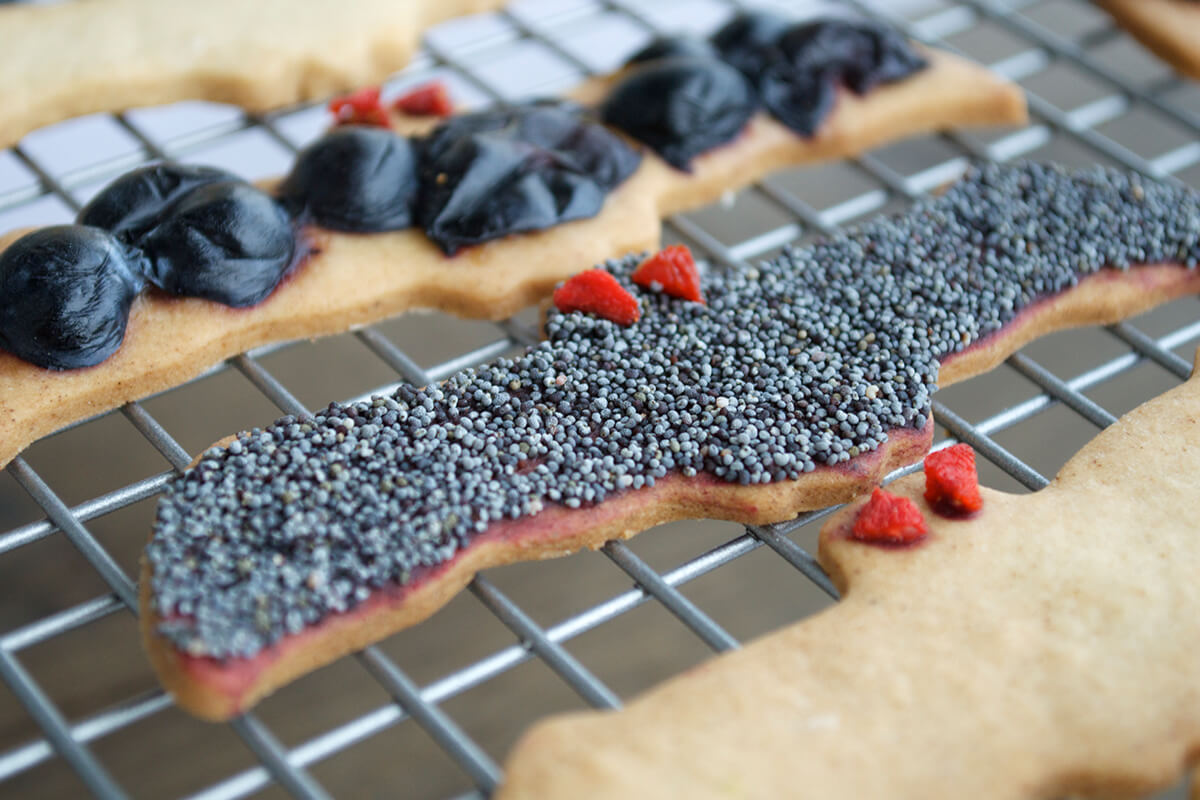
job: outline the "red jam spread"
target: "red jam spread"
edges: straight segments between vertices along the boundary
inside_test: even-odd
[[[397,98],[393,104],[393,108],[406,114],[417,116],[428,116],[447,117],[454,111],[454,105],[444,84],[438,80],[417,87]]]
[[[608,272],[602,269],[591,269],[575,275],[554,291],[553,300],[556,307],[564,313],[579,311],[593,314],[623,326],[631,325],[640,319],[640,310],[636,299]]]
[[[632,280],[640,286],[665,293],[671,296],[690,301],[704,303],[700,283],[700,276],[690,250],[684,245],[672,245],[651,256],[640,264],[632,276]]]
[[[851,534],[852,538],[869,543],[888,544],[904,544],[920,541],[927,533],[927,526],[920,510],[912,500],[888,492],[877,487],[868,502],[860,510],[854,522]]]
[[[961,443],[927,455],[924,464],[926,483],[924,498],[937,513],[952,516],[962,516],[979,510],[983,503],[979,489],[974,450],[969,446]]]
[[[380,102],[380,87],[370,86],[345,95],[337,96],[329,102],[328,110],[337,117],[337,124],[359,124],[390,128],[391,124],[386,110]]]

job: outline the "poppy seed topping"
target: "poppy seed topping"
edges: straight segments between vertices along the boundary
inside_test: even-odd
[[[603,265],[641,306],[641,319],[626,327],[582,313],[548,312],[547,339],[519,356],[461,372],[437,387],[403,387],[390,395],[348,405],[334,404],[310,418],[287,417],[203,454],[196,467],[171,482],[161,500],[147,558],[153,572],[153,608],[162,619],[157,630],[185,653],[222,659],[251,657],[263,648],[452,558],[496,521],[526,518],[551,505],[584,509],[620,492],[641,490],[670,474],[699,475],[744,485],[785,481],[875,450],[896,430],[925,428],[940,361],[999,331],[1032,303],[1070,288],[1096,271],[1156,263],[1200,263],[1200,193],[1111,170],[1070,171],[1026,164],[975,168],[941,197],[922,200],[902,215],[877,220],[745,270],[715,271],[703,276],[704,305],[641,288],[629,278],[642,259],[634,256]]]

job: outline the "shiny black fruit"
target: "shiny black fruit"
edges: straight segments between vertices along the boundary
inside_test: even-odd
[[[838,81],[833,73],[824,71],[797,71],[779,61],[765,69],[758,83],[759,93],[764,105],[771,114],[789,128],[804,136],[813,136],[832,110],[837,97]]]
[[[711,37],[711,42],[723,60],[737,68],[752,80],[756,80],[771,62],[779,39],[792,23],[784,17],[765,12],[742,12],[735,15]]]
[[[908,40],[895,30],[871,22],[835,19],[826,19],[790,27],[779,39],[778,46],[783,58],[793,69],[807,71],[833,71],[854,93],[863,94],[880,84],[901,79],[925,67],[927,63],[912,47]]]
[[[719,58],[716,48],[706,40],[689,36],[661,36],[655,38],[626,61],[626,66],[666,58],[680,56],[688,56],[702,58]]]
[[[280,187],[280,198],[298,218],[311,220],[322,227],[338,231],[366,233],[406,229],[413,224],[413,205],[417,196],[417,160],[412,141],[385,129],[360,126],[349,126],[334,130],[300,153],[292,171]]]
[[[673,166],[687,171],[692,158],[712,148],[730,141],[740,133],[757,108],[755,93],[750,83],[740,72],[719,60],[679,57],[650,62],[636,69],[615,87],[599,109],[603,120],[647,145]]]
[[[420,166],[421,194],[418,203],[419,222],[427,235],[449,255],[466,246],[496,239],[514,233],[544,229],[563,222],[594,216],[600,209],[608,192],[635,171],[641,157],[619,137],[588,119],[580,107],[563,102],[537,102],[515,107],[498,109],[454,118],[435,130],[423,145]]]
[[[541,101],[525,105],[515,116],[514,139],[554,153],[568,163],[572,169],[581,172],[606,192],[615,188],[636,170],[641,160],[640,155],[623,140],[590,117],[588,111],[572,103],[555,101]]]
[[[813,135],[834,104],[838,87],[844,85],[861,95],[881,84],[901,79],[925,67],[927,63],[898,32],[869,22],[835,19],[826,19],[790,27],[778,40],[777,56],[759,79],[758,86],[764,105],[785,124],[804,135]]]
[[[158,223],[169,207],[190,191],[204,185],[221,181],[238,180],[235,176],[215,168],[168,163],[163,163],[134,170],[119,177],[103,189],[80,211],[76,221],[80,224],[103,228],[119,236],[126,241],[134,240]]]
[[[437,165],[449,151],[464,139],[481,136],[523,143],[537,150],[550,151],[569,161],[606,190],[611,190],[636,170],[641,157],[620,138],[592,120],[582,106],[564,100],[535,100],[516,106],[460,116],[440,126],[425,140],[422,150],[421,177],[437,179]]]
[[[94,227],[72,225],[43,228],[21,237],[0,254],[0,348],[42,368],[61,370],[93,366],[104,361],[118,349],[123,339],[132,302],[142,287],[142,277],[133,260],[115,236]]]
[[[269,295],[291,266],[296,246],[291,221],[284,209],[271,197],[247,184],[239,182],[223,182],[203,186],[184,196],[158,226],[148,232],[139,242],[148,261],[147,279],[168,293],[208,299],[233,307],[256,305]]]

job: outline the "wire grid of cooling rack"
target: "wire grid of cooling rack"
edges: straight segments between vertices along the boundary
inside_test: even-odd
[[[903,174],[872,153],[849,162],[873,187],[823,210],[770,180],[754,188],[786,214],[788,221],[748,239],[728,244],[691,215],[665,220],[665,235],[687,242],[717,264],[737,265],[808,235],[824,232],[890,204],[903,203],[958,175],[970,159],[1011,160],[1063,137],[1100,159],[1169,181],[1187,174],[1200,186],[1200,115],[1174,97],[1184,84],[1170,76],[1145,85],[1117,73],[1093,55],[1124,36],[1110,24],[1098,24],[1081,37],[1061,38],[1042,19],[1049,5],[1094,14],[1081,0],[954,0],[894,21],[919,40],[952,48],[983,25],[1020,40],[1020,50],[990,65],[999,72],[1024,83],[1058,64],[1070,64],[1103,88],[1093,100],[1067,109],[1030,92],[1031,126],[989,139],[952,133],[934,138],[951,154],[914,173]],[[260,762],[238,773],[217,776],[197,797],[246,797],[274,783],[298,798],[328,797],[308,767],[409,718],[421,727],[484,795],[502,778],[498,764],[440,705],[530,659],[540,659],[591,707],[619,707],[619,696],[564,647],[565,643],[648,602],[661,603],[714,652],[737,648],[738,641],[678,588],[765,545],[831,597],[837,592],[812,556],[793,537],[803,526],[830,513],[829,509],[776,525],[752,528],[666,571],[657,571],[623,542],[606,544],[604,554],[633,580],[636,587],[550,626],[542,626],[482,574],[469,586],[472,593],[519,641],[420,687],[377,645],[356,656],[393,701],[287,748],[253,712],[230,724]],[[170,469],[70,507],[23,458],[16,458],[7,470],[44,512],[46,518],[0,534],[0,556],[55,534],[67,537],[109,587],[99,596],[0,634],[0,677],[42,730],[42,737],[0,753],[0,785],[50,759],[62,758],[96,796],[121,797],[127,793],[93,751],[97,742],[169,709],[170,699],[159,691],[143,693],[89,716],[69,720],[21,662],[22,651],[111,615],[137,612],[135,583],[88,528],[88,522],[155,495],[193,456],[138,402],[119,411],[170,464]],[[562,89],[582,76],[610,69],[651,34],[687,28],[705,31],[740,4],[733,0],[692,1],[689,14],[679,13],[684,4],[626,0],[531,0],[485,20],[474,42],[428,36],[425,50],[405,74],[415,82],[435,74],[447,79],[457,97],[477,105],[523,93],[527,87],[500,84],[465,54],[491,36],[510,49],[533,48],[559,66],[539,78],[538,91]],[[974,423],[939,400],[934,403],[935,419],[951,437],[972,444],[981,456],[1033,491],[1048,483],[1044,475],[1000,444],[994,436],[1061,404],[1099,428],[1116,418],[1084,393],[1148,360],[1184,380],[1191,365],[1172,350],[1200,339],[1200,317],[1156,337],[1126,323],[1107,329],[1122,344],[1122,353],[1086,371],[1063,377],[1024,354],[1013,355],[1007,364],[1040,388],[1034,396]],[[133,161],[119,153],[91,178],[68,182],[40,156],[53,142],[32,141],[0,154],[0,178],[16,164],[34,180],[5,194],[0,181],[0,221],[8,225],[57,220],[118,171],[167,154],[132,112],[106,118],[140,149]],[[492,342],[426,369],[375,326],[354,335],[394,370],[398,381],[426,384],[530,342],[536,333],[518,321],[507,321]],[[225,126],[193,137],[198,144],[230,135],[259,137],[292,153],[325,119],[316,109],[250,117],[232,110]],[[1185,142],[1145,157],[1100,129],[1136,107],[1186,133]],[[239,372],[283,413],[304,413],[306,407],[261,362],[266,349],[232,359],[220,369]],[[629,48],[596,56],[583,37],[570,47],[559,27],[580,19],[628,31]],[[284,167],[275,156],[242,162],[267,175]],[[859,12],[876,13],[870,5],[850,0]]]

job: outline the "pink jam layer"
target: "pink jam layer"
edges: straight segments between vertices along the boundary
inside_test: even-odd
[[[443,564],[415,571],[408,582],[377,590],[364,602],[350,611],[334,614],[299,633],[286,636],[252,657],[223,660],[176,651],[178,667],[192,682],[214,688],[222,694],[238,700],[237,707],[265,669],[278,660],[305,648],[315,639],[338,628],[353,627],[369,615],[401,609],[410,594],[444,575],[473,549],[488,542],[504,542],[510,545],[533,546],[553,553],[553,542],[582,531],[615,522],[637,508],[657,502],[665,496],[684,494],[701,502],[708,496],[710,507],[727,509],[733,514],[752,515],[758,510],[753,503],[730,503],[727,497],[711,497],[726,489],[740,487],[704,473],[691,477],[672,472],[647,489],[623,491],[590,508],[572,509],[553,505],[533,516],[495,523]],[[871,474],[885,457],[885,449],[907,448],[919,453],[927,450],[934,429],[931,421],[923,431],[904,429],[891,432],[886,446],[839,465],[818,467],[812,474],[834,474],[857,480]]]
[[[943,367],[970,353],[991,346],[1000,338],[1013,335],[1032,322],[1034,317],[1044,311],[1049,304],[1086,285],[1113,283],[1120,283],[1139,287],[1147,291],[1168,290],[1181,296],[1190,292],[1200,290],[1200,269],[1190,270],[1179,264],[1151,264],[1132,267],[1127,271],[1107,270],[1082,278],[1077,286],[1055,295],[1050,295],[1037,300],[1018,312],[1016,316],[999,330],[980,339],[963,350],[945,357],[941,362]]]

